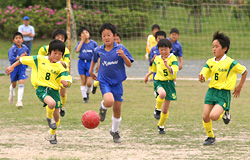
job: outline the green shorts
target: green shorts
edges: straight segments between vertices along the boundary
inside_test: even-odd
[[[177,100],[176,92],[175,87],[174,81],[172,80],[163,81],[155,80],[154,83],[154,90],[156,94],[156,98],[159,94],[158,95],[157,90],[160,86],[161,87],[165,90],[166,94],[165,100]]]
[[[230,110],[231,94],[230,90],[220,90],[213,88],[209,88],[207,92],[205,98],[205,102],[203,103],[207,104],[211,104],[214,105],[219,104],[225,111],[229,111]]]
[[[56,104],[55,108],[61,108],[61,104],[59,91],[57,90],[55,90],[49,87],[38,86],[37,91],[36,89],[36,93],[37,97],[41,100],[39,101],[42,101],[44,104],[43,108],[44,107],[48,104],[44,103],[44,99],[46,96],[50,96],[55,100]]]

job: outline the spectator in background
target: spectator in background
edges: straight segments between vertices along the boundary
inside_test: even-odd
[[[35,35],[35,31],[33,26],[29,25],[30,21],[29,22],[30,18],[28,16],[24,16],[26,17],[23,17],[23,25],[20,25],[18,28],[18,32],[22,33],[23,37],[23,44],[27,46],[31,54],[32,42],[33,38]]]

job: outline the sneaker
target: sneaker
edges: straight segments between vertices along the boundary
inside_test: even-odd
[[[83,97],[83,103],[88,103],[88,100],[86,96],[84,99]]]
[[[225,113],[222,118],[223,118],[223,120],[225,124],[229,124],[229,123],[231,119],[231,117],[229,111],[225,111]]]
[[[60,113],[61,117],[64,117],[65,115],[65,109],[66,111],[65,107],[61,107],[63,108],[60,108]]]
[[[215,140],[216,142],[215,137],[214,138],[210,137],[209,137],[204,141],[203,145],[211,145],[215,144]]]
[[[92,89],[92,94],[95,94],[96,92],[97,87],[93,86]]]
[[[50,134],[50,130],[48,133],[48,137],[44,138],[47,140],[52,144],[57,144],[56,134],[54,135]]]
[[[89,100],[89,93],[85,93],[87,94],[87,100]]]
[[[22,101],[20,101],[16,103],[16,107],[19,109],[20,109],[24,106],[23,105]]]
[[[112,130],[110,130],[110,134],[114,137],[113,138],[114,143],[121,143],[119,134],[118,130],[117,132],[112,132]]]
[[[161,115],[161,110],[155,108],[154,115],[155,119],[159,120]]]
[[[14,95],[9,94],[9,99],[8,97],[9,103],[14,104]]]
[[[48,126],[52,129],[54,130],[58,128],[57,127],[56,122],[55,123],[54,116],[53,118],[49,119],[51,118],[47,118]]]
[[[101,106],[99,111],[100,121],[103,122],[105,120],[107,109],[103,109]]]
[[[165,134],[165,131],[164,126],[158,126],[159,135],[160,134]]]

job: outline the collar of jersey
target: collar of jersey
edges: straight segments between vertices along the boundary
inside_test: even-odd
[[[224,61],[222,60],[225,60],[227,57],[225,53],[224,55],[221,59],[220,61]],[[219,62],[219,61],[215,61],[216,57],[214,57],[213,61],[217,62]]]
[[[177,39],[176,42],[173,43],[178,43],[178,41]],[[171,40],[171,38],[169,37],[170,42]]]
[[[118,45],[115,41],[114,43],[114,48],[117,47],[118,47]],[[105,45],[104,43],[101,47],[101,49],[104,49]]]
[[[170,58],[173,54],[174,53],[170,53],[170,55],[166,58]],[[159,58],[163,57],[161,56],[160,54]]]
[[[18,48],[15,43],[14,45],[13,43],[13,47]],[[22,47],[25,45],[21,44]]]

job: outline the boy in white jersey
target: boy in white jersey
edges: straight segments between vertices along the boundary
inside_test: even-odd
[[[203,145],[211,145],[215,143],[215,137],[213,133],[212,126],[212,122],[223,118],[225,124],[228,124],[230,121],[230,117],[229,113],[230,107],[231,95],[230,90],[233,90],[235,86],[237,77],[237,73],[242,74],[242,76],[239,85],[235,89],[233,93],[234,97],[239,97],[242,88],[247,76],[248,70],[247,72],[246,67],[241,65],[236,61],[225,55],[229,49],[230,43],[230,39],[222,33],[217,32],[213,36],[212,44],[213,46],[213,53],[215,57],[208,60],[199,75],[199,82],[205,82],[211,76],[211,80],[209,84],[209,88],[206,94],[205,98],[205,102],[203,112],[203,126],[207,134],[208,138],[204,141]]]

